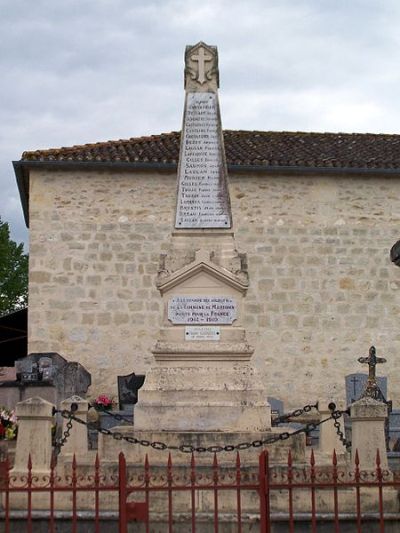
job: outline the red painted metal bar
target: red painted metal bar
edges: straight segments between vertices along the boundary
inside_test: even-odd
[[[316,503],[315,498],[316,494],[315,483],[316,479],[315,472],[315,463],[314,452],[312,449],[310,460],[310,475],[311,497],[311,514],[312,512],[311,521],[311,529],[312,533],[316,533]]]
[[[269,487],[268,478],[269,474],[268,455],[268,451],[265,451],[260,454],[259,459],[259,488],[260,510],[260,533],[270,533],[270,526],[269,519],[270,515],[269,502]]]
[[[118,481],[119,503],[119,533],[127,533],[127,485],[126,464],[125,455],[121,452],[119,453],[118,468]]]
[[[5,533],[10,533],[10,518],[9,514],[10,510],[10,500],[9,496],[10,496],[9,490],[10,486],[10,478],[9,474],[10,466],[8,456],[4,463],[3,471],[4,479],[4,485],[5,499],[4,504],[5,510],[4,508],[5,514]]]
[[[238,533],[242,533],[242,520],[241,497],[241,465],[240,456],[239,452],[237,452],[236,459],[236,479],[237,489],[236,493],[237,507],[237,511]]]
[[[359,459],[358,450],[356,450],[355,455],[355,472],[354,470],[355,477],[356,499],[356,509],[357,529],[357,533],[362,533],[361,526],[361,509],[360,488],[360,484],[361,476],[360,478]]]
[[[95,533],[100,533],[99,508],[100,485],[100,463],[98,453],[96,453],[95,464],[94,486],[95,496]]]
[[[74,453],[72,461],[72,533],[77,533],[77,466],[75,454]]]
[[[215,452],[214,454],[213,467],[213,476],[214,498],[214,533],[218,533],[219,530],[218,521],[218,486],[219,477],[218,472],[218,465],[217,456]]]
[[[287,477],[288,481],[289,515],[289,532],[294,533],[294,526],[293,503],[293,473],[292,456],[291,451],[289,448],[288,459],[288,468]]]
[[[146,453],[145,459],[145,463],[144,467],[145,471],[144,479],[145,487],[145,502],[148,510],[149,509],[150,497],[149,491],[150,489],[150,466],[148,458],[148,456]],[[150,529],[149,512],[147,517],[146,524],[146,533],[150,533]]]
[[[191,462],[190,466],[191,470],[190,480],[191,488],[191,521],[192,533],[196,533],[196,512],[195,508],[196,502],[195,503],[196,492],[194,486],[195,488],[196,482],[196,467],[195,462],[194,455],[192,452],[191,458]]]
[[[172,462],[171,455],[170,452],[168,456],[167,469],[167,481],[168,493],[167,491],[168,497],[168,529],[169,533],[173,533],[173,518],[172,495],[172,484],[173,480],[172,467]]]
[[[28,462],[28,473],[27,477],[28,505],[28,514],[27,518],[28,522],[27,525],[27,529],[28,533],[32,533],[32,463],[31,456],[29,453]]]
[[[55,522],[54,513],[55,481],[55,458],[53,454],[51,461],[50,470],[49,486],[50,484],[49,490],[50,488],[50,514],[49,533],[55,533]]]
[[[379,506],[380,533],[384,533],[384,515],[383,498],[382,477],[382,473],[380,456],[379,449],[377,449],[376,458],[376,477],[378,482]]]
[[[339,533],[339,520],[338,497],[338,480],[337,459],[336,452],[334,449],[332,460],[332,474],[333,486],[334,508],[334,517],[335,529],[335,533]]]

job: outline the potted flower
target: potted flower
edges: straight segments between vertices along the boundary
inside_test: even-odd
[[[100,394],[94,401],[94,406],[96,410],[102,411],[106,410],[107,411],[112,409],[113,404],[113,400],[105,394]]]
[[[15,440],[17,433],[17,418],[14,410],[10,410],[4,407],[0,407],[0,440]]]

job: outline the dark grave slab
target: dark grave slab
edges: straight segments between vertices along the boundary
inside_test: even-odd
[[[118,376],[118,388],[119,406],[120,410],[129,413],[133,413],[133,406],[137,403],[138,399],[138,391],[142,386],[145,379],[145,375],[132,373],[124,376]]]
[[[400,410],[394,409],[389,414],[389,432],[390,442],[394,445],[393,450],[394,451],[400,452]]]
[[[272,397],[267,397],[267,400],[270,405],[271,409],[271,415],[274,417],[282,415],[284,412],[284,402],[276,398]]]
[[[33,353],[15,362],[16,380],[0,382],[0,404],[12,409],[19,402],[35,396],[38,396],[58,406],[61,401],[72,396],[77,395],[84,398],[91,383],[91,375],[80,363],[68,361],[56,352],[49,353]]]

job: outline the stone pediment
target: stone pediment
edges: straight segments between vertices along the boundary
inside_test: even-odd
[[[248,288],[248,283],[244,282],[242,278],[234,274],[228,270],[214,263],[210,260],[207,252],[199,250],[196,255],[196,259],[191,263],[172,273],[159,279],[157,283],[158,290],[163,294],[171,290],[177,286],[185,286],[193,288],[200,287],[204,287],[205,282],[209,288],[215,287],[216,288],[226,285],[234,289],[243,294],[245,294]]]

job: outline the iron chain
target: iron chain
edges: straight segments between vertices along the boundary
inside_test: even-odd
[[[112,413],[112,412],[104,408],[99,405],[95,406],[94,405],[89,403],[89,408],[93,408],[98,411],[104,413],[113,418],[119,421],[123,421],[127,422],[131,424],[132,423],[132,419],[130,419],[116,413]]]
[[[333,410],[330,417],[324,419],[317,422],[308,423],[303,427],[291,432],[285,431],[281,433],[272,435],[264,439],[260,439],[249,442],[244,442],[234,445],[214,445],[206,447],[202,446],[194,446],[190,444],[171,445],[158,441],[151,441],[144,439],[137,439],[136,437],[124,435],[123,433],[104,428],[98,428],[95,422],[87,422],[75,416],[72,411],[64,410],[58,412],[69,421],[67,427],[72,420],[84,425],[104,435],[107,435],[116,440],[123,440],[131,444],[137,444],[144,447],[150,447],[156,450],[160,450],[179,451],[183,453],[206,453],[214,453],[238,451],[270,445],[280,441],[284,441],[295,435],[303,433],[308,434],[322,424],[332,419],[337,422],[344,412]]]
[[[348,450],[351,448],[351,441],[345,438],[344,433],[342,432],[340,424],[338,420],[344,413],[348,413],[348,411],[338,411],[336,410],[336,406],[333,402],[328,405],[329,410],[331,411],[331,415],[334,421],[334,426],[336,430],[338,436],[344,447]]]
[[[69,411],[68,421],[66,425],[66,428],[61,439],[57,440],[55,444],[55,455],[57,455],[60,453],[61,449],[67,441],[70,436],[70,434],[72,427],[72,420],[75,418],[71,411],[70,413]]]
[[[316,404],[308,404],[301,408],[297,409],[293,411],[279,416],[273,419],[272,420],[272,426],[276,426],[282,423],[288,422],[292,418],[298,417],[304,414],[309,412],[313,409],[318,409],[318,402],[314,403]]]

